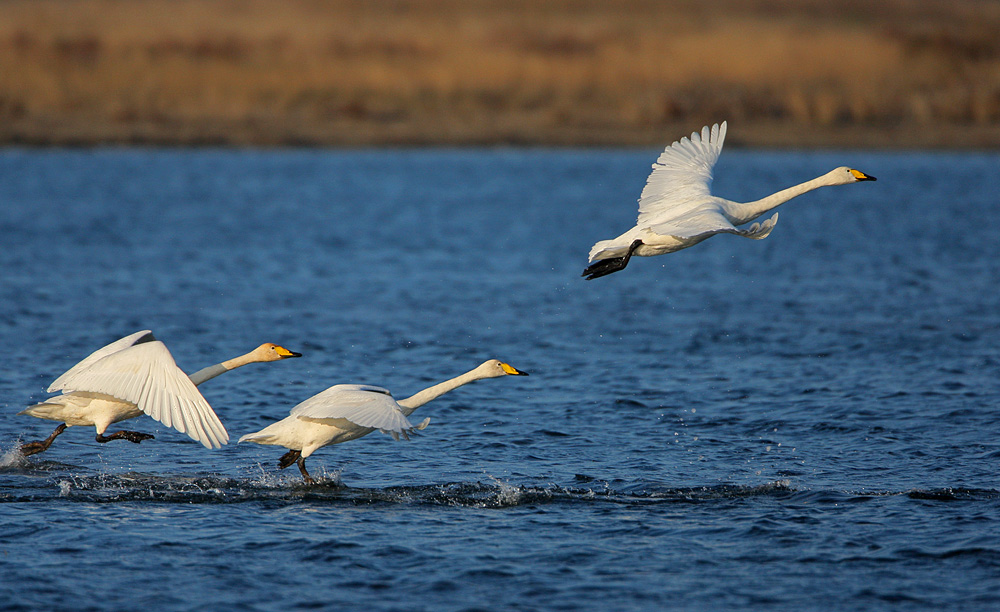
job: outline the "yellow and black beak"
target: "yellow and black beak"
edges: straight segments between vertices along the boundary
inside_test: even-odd
[[[860,171],[855,169],[851,169],[850,171],[853,176],[859,181],[877,181],[876,177],[866,174]]]
[[[287,349],[281,346],[276,346],[275,350],[278,355],[283,358],[289,358],[302,357],[301,353],[294,352]]]
[[[501,367],[506,374],[511,375],[528,376],[528,373],[518,370],[506,363],[500,363]]]

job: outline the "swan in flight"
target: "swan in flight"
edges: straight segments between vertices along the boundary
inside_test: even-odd
[[[713,168],[721,152],[728,125],[724,122],[703,129],[668,146],[656,161],[639,198],[639,212],[636,226],[616,238],[597,242],[590,250],[588,266],[582,275],[591,280],[625,268],[631,256],[653,256],[677,251],[694,245],[718,233],[728,233],[759,240],[764,238],[774,229],[778,216],[777,212],[767,220],[742,229],[738,228],[791,199],[820,187],[848,184],[863,181],[876,181],[874,177],[852,168],[839,167],[817,178],[783,190],[757,201],[740,203],[713,196],[709,191]]]
[[[131,431],[121,431],[105,436],[105,431],[111,424],[146,414],[166,425],[188,435],[208,448],[217,448],[228,442],[228,434],[216,415],[196,386],[225,372],[250,363],[276,361],[301,355],[274,344],[267,343],[246,354],[199,371],[189,376],[179,369],[166,346],[155,338],[149,330],[143,330],[118,340],[94,352],[54,381],[47,392],[65,392],[28,408],[18,414],[63,422],[46,440],[22,444],[21,453],[26,456],[45,451],[67,427],[91,425],[96,428],[96,440],[102,443],[121,438],[138,444],[152,435]]]
[[[242,436],[238,442],[250,441],[261,444],[282,446],[290,450],[279,459],[279,468],[283,469],[296,462],[307,484],[315,482],[305,468],[305,459],[319,448],[360,438],[378,429],[397,440],[401,437],[407,440],[409,434],[425,428],[429,424],[430,418],[415,426],[407,419],[417,408],[448,392],[473,381],[510,375],[528,375],[505,363],[493,359],[464,374],[430,387],[408,398],[396,401],[386,389],[370,385],[342,384],[335,385],[293,407],[288,417],[272,424],[260,431]]]

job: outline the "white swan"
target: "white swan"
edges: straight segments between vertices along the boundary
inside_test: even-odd
[[[305,459],[321,447],[357,439],[378,429],[396,438],[408,439],[408,434],[425,428],[429,423],[429,418],[416,427],[407,419],[417,408],[450,391],[473,381],[510,375],[528,375],[505,363],[493,359],[466,373],[428,388],[408,398],[396,401],[386,389],[374,386],[346,384],[335,385],[293,407],[289,416],[257,432],[242,436],[238,442],[250,441],[260,444],[282,446],[291,450],[279,459],[279,467],[283,469],[296,462],[306,482],[310,484],[315,482],[305,468]]]
[[[639,199],[639,213],[636,226],[616,238],[597,242],[589,253],[590,264],[582,274],[590,280],[624,269],[632,255],[653,256],[677,251],[694,245],[717,233],[729,233],[755,239],[764,239],[776,225],[777,213],[762,223],[756,223],[744,229],[737,228],[795,197],[820,187],[877,180],[863,172],[846,167],[839,167],[817,178],[781,191],[757,201],[741,203],[712,196],[709,189],[712,178],[712,170],[721,152],[728,125],[724,122],[703,129],[668,146],[655,163]]]
[[[26,456],[45,451],[68,426],[94,425],[98,443],[122,438],[137,443],[154,436],[132,431],[120,431],[104,437],[104,433],[111,424],[145,414],[188,435],[208,448],[217,448],[229,441],[228,433],[196,386],[227,371],[250,363],[276,361],[301,355],[274,344],[267,343],[244,355],[201,370],[188,377],[178,368],[166,346],[155,338],[149,330],[143,330],[116,341],[94,352],[55,380],[47,392],[64,391],[64,393],[28,408],[18,414],[63,422],[46,440],[23,444],[20,451]]]

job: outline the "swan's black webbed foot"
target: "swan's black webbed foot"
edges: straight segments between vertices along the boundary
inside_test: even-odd
[[[588,280],[592,280],[612,273],[623,269],[627,266],[628,262],[636,248],[642,244],[642,240],[635,240],[630,246],[626,254],[621,257],[611,258],[598,261],[592,264],[585,269],[582,274]]]
[[[145,440],[154,439],[154,435],[131,431],[126,431],[122,430],[114,433],[108,436],[104,436],[103,434],[97,434],[96,441],[100,443],[104,443],[118,439],[123,439],[138,444]]]
[[[45,440],[27,443],[23,444],[19,449],[22,455],[26,457],[35,454],[42,452],[48,449],[57,436],[61,434],[67,428],[67,424],[63,423],[57,427],[55,431],[47,438]]]
[[[289,450],[288,452],[279,458],[278,464],[280,469],[284,469],[295,463],[299,460],[301,454],[301,450]]]
[[[307,484],[315,484],[315,481],[307,471],[305,467],[305,458],[301,456],[301,450],[290,450],[280,457],[278,465],[280,469],[284,469],[293,464],[297,464],[304,479]]]
[[[305,467],[305,457],[298,457],[297,464],[304,479],[307,484],[315,484],[315,480],[310,476]]]

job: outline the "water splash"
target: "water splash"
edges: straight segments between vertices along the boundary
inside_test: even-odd
[[[342,482],[340,470],[317,473],[317,484],[307,485],[295,474],[282,474],[258,464],[248,466],[243,477],[208,474],[189,476],[123,472],[75,473],[62,470],[53,477],[32,478],[32,486],[23,486],[17,494],[0,497],[0,502],[61,500],[104,503],[135,502],[220,504],[266,502],[364,505],[414,505],[501,509],[537,505],[562,504],[609,504],[631,506],[685,503],[714,503],[721,500],[744,499],[763,497],[794,498],[804,503],[839,502],[859,498],[857,491],[798,490],[786,479],[753,485],[723,484],[678,488],[649,483],[636,483],[626,486],[599,480],[586,481],[580,486],[564,486],[556,484],[517,483],[489,474],[481,481],[367,488],[347,486]],[[886,497],[903,496],[918,500],[951,501],[996,500],[1000,493],[991,489],[946,489],[868,492],[861,497]],[[31,466],[30,473],[40,477],[53,470],[52,466]],[[19,478],[18,473],[28,473],[22,466],[7,470],[8,478]]]
[[[29,463],[20,450],[21,444],[20,438],[14,442],[10,448],[0,448],[0,469],[11,468],[19,468],[24,467]]]
[[[286,472],[276,471],[270,467],[258,462],[245,471],[248,475],[247,481],[253,487],[264,489],[286,489],[290,487],[302,487],[306,486],[301,476],[296,471]],[[341,476],[344,467],[332,471],[322,468],[313,471],[312,475],[316,482],[314,486],[332,488],[345,488]]]
[[[506,481],[500,479],[489,474],[485,474],[492,482],[496,489],[494,499],[496,507],[518,506],[524,498],[524,490],[522,486],[513,485]]]

